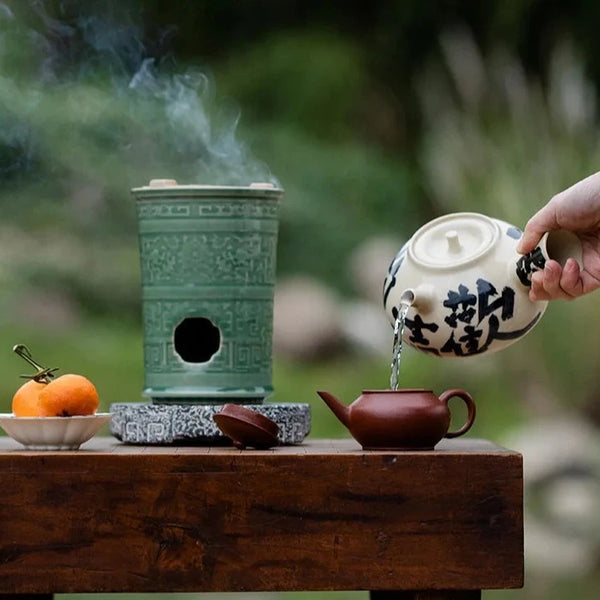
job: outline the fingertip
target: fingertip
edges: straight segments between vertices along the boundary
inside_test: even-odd
[[[543,283],[544,276],[544,272],[543,270],[539,270],[532,273],[531,278],[531,282],[532,288],[541,287]]]
[[[545,264],[543,270],[539,271],[538,280],[543,284],[545,289],[548,289],[548,285],[553,285],[558,284],[563,269],[557,261],[552,259],[548,259]]]
[[[560,280],[560,286],[564,291],[572,299],[582,294],[583,284],[580,274],[580,269],[576,259],[569,258],[566,262],[563,268]]]
[[[531,281],[531,287],[529,293],[529,297],[533,302],[543,300],[545,295],[545,291],[543,285],[543,271],[537,271],[532,274]]]
[[[531,287],[529,294],[529,299],[533,302],[548,301],[549,299],[547,294],[543,289],[538,289]]]
[[[552,300],[566,298],[570,295],[561,288],[561,279],[563,274],[563,270],[560,264],[554,260],[548,260],[543,270],[539,272],[540,275],[535,279],[541,283],[540,287],[543,291],[543,293],[536,293],[538,299],[545,299]],[[532,276],[532,285],[534,280]]]
[[[516,249],[519,254],[526,254],[530,251],[529,249],[529,245],[525,237],[522,237],[519,241]]]
[[[534,250],[545,233],[557,229],[558,225],[556,221],[556,215],[554,207],[555,202],[552,198],[548,203],[528,220],[524,228],[522,237],[518,246],[519,252],[526,253]]]
[[[541,238],[541,235],[534,231],[528,231],[526,230],[523,234],[519,241],[517,245],[517,252],[521,254],[526,254],[534,250],[538,244]]]
[[[575,258],[569,257],[566,261],[563,270],[574,271],[578,273],[580,272],[580,267],[578,262]]]

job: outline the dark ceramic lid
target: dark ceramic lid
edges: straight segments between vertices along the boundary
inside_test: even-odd
[[[232,440],[234,445],[238,448],[243,449],[247,447],[252,447],[258,449],[266,449],[278,445],[278,437],[279,427],[274,421],[254,410],[236,404],[225,404],[220,412],[212,416],[221,431]]]

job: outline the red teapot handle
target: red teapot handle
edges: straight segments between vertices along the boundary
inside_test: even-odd
[[[444,437],[447,438],[454,438],[462,435],[470,429],[475,419],[476,413],[476,409],[475,404],[470,394],[461,389],[453,389],[443,392],[438,399],[445,404],[449,408],[448,404],[450,399],[454,397],[459,397],[465,402],[468,411],[467,420],[462,427],[455,431],[447,432]]]

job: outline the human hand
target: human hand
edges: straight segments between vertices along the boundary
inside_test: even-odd
[[[580,238],[582,249],[582,263],[581,268],[575,259],[569,258],[563,266],[555,260],[547,260],[544,269],[533,274],[531,280],[530,299],[534,301],[561,299],[573,299],[591,292],[600,287],[600,172],[582,180],[555,196],[527,222],[517,250],[524,254],[534,250],[544,233],[552,231],[565,230],[575,234]]]

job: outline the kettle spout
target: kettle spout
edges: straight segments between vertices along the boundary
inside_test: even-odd
[[[421,313],[427,313],[432,310],[435,300],[435,296],[433,286],[429,284],[422,284],[415,288],[408,288],[403,291],[400,298],[400,304],[405,306],[414,308]]]
[[[348,428],[349,426],[350,408],[341,402],[334,396],[330,393],[325,391],[317,391],[317,394],[320,396],[342,424]]]

